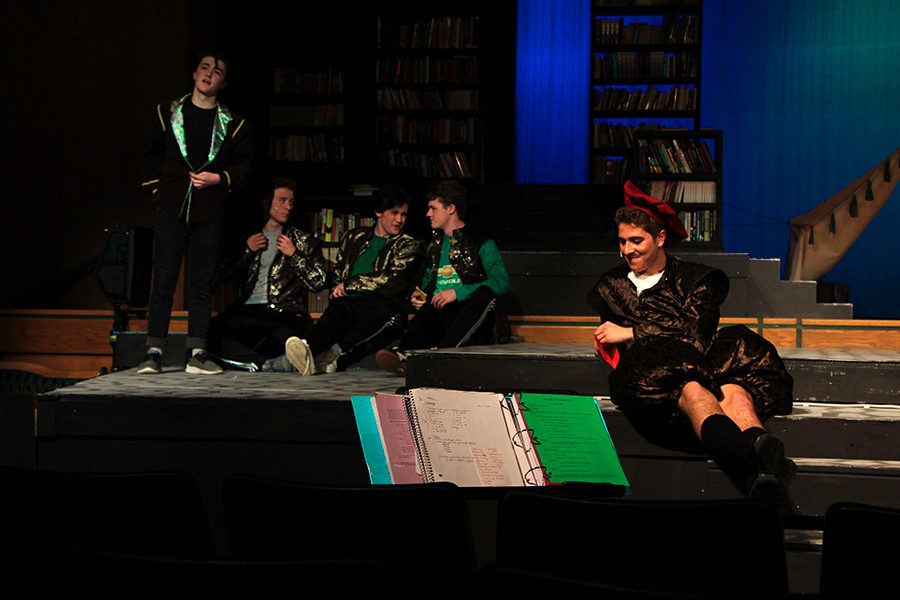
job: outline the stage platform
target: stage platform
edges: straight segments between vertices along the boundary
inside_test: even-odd
[[[102,472],[180,470],[193,474],[204,491],[212,524],[221,523],[220,489],[226,477],[244,474],[326,484],[366,485],[368,478],[349,398],[408,387],[438,387],[500,391],[542,391],[597,395],[635,499],[693,499],[738,497],[738,492],[707,457],[661,448],[642,438],[606,397],[608,367],[594,358],[590,345],[521,343],[498,346],[412,352],[406,379],[368,369],[305,377],[295,374],[230,371],[218,376],[189,375],[171,366],[158,375],[137,375],[134,369],[107,374],[36,396],[33,413],[35,466],[41,469]],[[772,419],[766,426],[783,440],[800,471],[791,489],[798,516],[786,531],[795,591],[813,591],[817,576],[821,518],[830,504],[841,500],[900,507],[900,389],[900,352],[848,350],[779,349],[796,381],[794,413]],[[488,532],[494,515],[490,507],[474,511]],[[28,426],[27,398],[18,418]]]
[[[350,404],[351,396],[394,391],[406,387],[437,387],[508,392],[538,391],[600,396],[605,418],[637,497],[660,498],[724,497],[737,493],[706,458],[658,447],[642,438],[606,398],[608,367],[593,357],[592,348],[581,344],[514,344],[412,352],[406,380],[378,371],[364,369],[302,378],[298,374],[227,371],[221,376],[195,376],[170,367],[161,374],[139,376],[131,369],[98,377],[37,396],[36,461],[38,468],[120,470],[184,468],[190,471],[216,470],[221,475],[244,473],[336,484],[365,484],[368,480]],[[900,352],[780,349],[795,382],[795,404],[793,414],[772,419],[767,426],[783,440],[801,468],[794,497],[803,514],[822,515],[831,502],[844,499],[892,505],[900,495],[900,448],[894,440],[900,429]]]

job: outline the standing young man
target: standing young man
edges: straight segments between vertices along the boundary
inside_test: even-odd
[[[262,365],[263,370],[286,370],[289,366],[286,360],[268,361],[277,358],[283,359],[285,341],[293,335],[303,335],[313,323],[307,309],[307,293],[323,290],[327,283],[327,263],[322,252],[322,244],[319,239],[289,223],[295,208],[296,181],[286,178],[277,178],[272,181],[269,194],[262,201],[265,219],[262,229],[247,238],[241,257],[230,271],[229,278],[240,277],[240,298],[213,320],[210,335],[211,352],[230,359]],[[231,339],[245,348],[233,348],[247,353],[235,354],[228,352]]]
[[[360,227],[347,232],[341,239],[335,264],[331,274],[334,286],[328,306],[318,321],[308,332],[306,338],[292,337],[285,344],[286,357],[303,376],[320,372],[332,372],[338,368],[338,359],[343,356],[348,360],[361,350],[365,351],[367,343],[374,344],[397,333],[406,312],[404,301],[411,288],[421,258],[420,243],[402,231],[406,221],[409,203],[408,197],[400,187],[389,186],[376,191],[375,225],[371,227]]]
[[[158,205],[155,227],[154,272],[148,319],[147,353],[138,368],[138,373],[160,373],[174,295],[183,256],[187,249],[188,327],[186,346],[191,353],[185,370],[190,373],[215,374],[223,370],[206,355],[205,348],[211,313],[211,292],[225,216],[225,199],[230,192],[246,183],[251,173],[252,143],[249,124],[217,101],[219,93],[227,84],[228,62],[216,52],[203,52],[193,74],[194,87],[190,93],[168,104],[157,106],[153,141],[142,161],[144,176],[142,187]]]
[[[496,303],[496,298],[508,292],[509,279],[505,266],[496,243],[465,222],[468,199],[464,187],[457,180],[441,180],[430,187],[426,194],[428,205],[427,213],[432,229],[432,239],[426,250],[426,269],[419,289],[412,294],[411,303],[417,311],[396,348],[381,350],[376,354],[376,362],[383,369],[404,377],[406,370],[406,350],[433,347],[457,347],[470,341]]]

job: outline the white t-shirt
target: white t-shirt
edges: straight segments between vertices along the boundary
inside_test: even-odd
[[[663,275],[664,271],[656,274],[647,276],[635,274],[633,271],[630,271],[627,276],[634,284],[637,289],[637,294],[639,295],[644,291],[656,285]]]

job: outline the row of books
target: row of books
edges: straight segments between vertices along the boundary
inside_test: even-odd
[[[422,19],[410,22],[401,22],[395,19],[379,17],[377,21],[377,48],[407,49],[478,48],[478,17],[452,17],[448,16]]]
[[[655,124],[642,123],[635,125],[620,123],[615,123],[608,121],[595,119],[592,123],[592,148],[606,148],[610,147],[629,148],[633,147],[634,133],[640,131],[658,131],[662,132],[673,131],[685,131],[684,129],[668,128]]]
[[[344,104],[317,104],[315,105],[272,105],[270,109],[270,124],[275,127],[292,126],[344,126]]]
[[[713,209],[708,210],[707,209],[694,211],[680,211],[678,214],[683,223],[688,234],[686,241],[695,242],[711,242],[716,240],[717,222],[717,210]]]
[[[269,143],[269,155],[273,160],[284,161],[309,162],[339,162],[344,160],[345,149],[343,136],[321,133],[309,135],[291,135],[272,137]]]
[[[453,178],[471,178],[477,176],[477,157],[475,152],[465,152],[459,151],[431,154],[412,152],[390,149],[381,152],[381,164],[386,167],[411,169],[421,177],[430,178],[434,177]]]
[[[639,154],[639,167],[642,173],[678,173],[682,174],[699,173],[714,173],[718,170],[707,143],[703,140],[695,140],[687,138],[661,138],[649,139],[639,138],[638,142]]]
[[[642,53],[626,52],[620,52],[605,54],[594,54],[593,59],[593,77],[599,79],[656,78],[693,78],[699,76],[699,61],[696,53],[668,53],[660,51]]]
[[[301,72],[294,68],[275,68],[273,82],[273,91],[277,94],[336,94],[343,93],[344,86],[343,71],[339,69],[331,69],[319,72]]]
[[[476,122],[475,118],[461,119],[439,118],[409,118],[403,115],[389,117],[379,117],[376,124],[376,140],[380,143],[450,144],[474,144],[476,140]]]
[[[668,90],[662,91],[652,86],[645,89],[629,90],[625,88],[607,87],[598,90],[595,106],[596,110],[610,112],[656,111],[691,110],[696,108],[697,92],[695,87],[675,86]]]
[[[376,104],[379,109],[392,110],[475,110],[478,106],[478,90],[448,90],[441,92],[434,90],[414,90],[406,88],[381,88],[376,91]]]
[[[607,18],[595,19],[593,38],[595,44],[695,44],[698,39],[698,23],[697,16],[692,14],[682,15],[674,15],[668,14],[663,17],[662,24],[658,25],[637,22],[625,23],[623,18]]]
[[[614,158],[602,156],[596,156],[594,159],[593,184],[618,185],[623,185],[629,178],[630,161],[627,157],[621,158]]]
[[[357,213],[343,213],[337,212],[332,208],[323,208],[311,215],[310,231],[314,233],[324,242],[337,242],[345,232],[360,227],[374,225],[375,221],[374,217]]]
[[[396,57],[376,61],[376,82],[380,84],[405,83],[452,83],[473,84],[478,81],[478,59],[474,56],[468,56],[444,58],[426,57],[401,58]]]
[[[651,182],[648,193],[652,196],[663,200],[671,205],[686,204],[717,204],[717,181],[663,181],[657,180]]]
[[[593,7],[598,8],[642,7],[649,7],[656,6],[669,7],[681,5],[688,7],[695,7],[699,5],[700,0],[593,0]]]

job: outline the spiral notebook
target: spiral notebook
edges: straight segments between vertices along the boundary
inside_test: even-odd
[[[593,397],[538,394],[507,394],[414,387],[406,396],[387,394],[352,397],[352,405],[372,483],[389,484],[447,481],[463,487],[536,486],[571,482],[628,485],[597,403]]]

